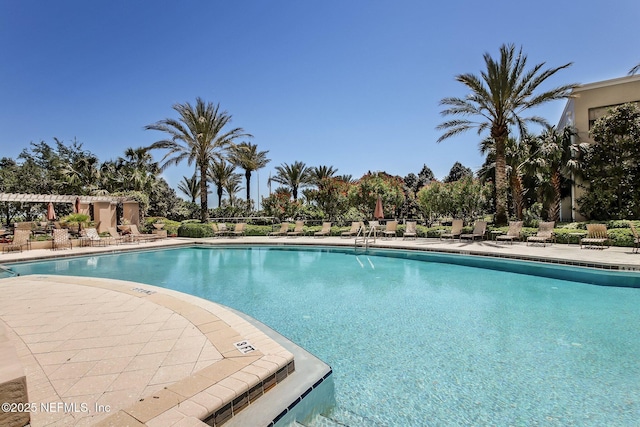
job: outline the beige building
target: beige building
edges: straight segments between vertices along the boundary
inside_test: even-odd
[[[557,128],[561,129],[566,126],[573,126],[577,131],[577,137],[580,142],[594,142],[590,137],[589,131],[596,120],[606,114],[609,108],[631,102],[640,103],[640,75],[635,75],[582,85],[572,91],[573,97],[568,100],[558,124]],[[585,219],[578,211],[578,199],[585,191],[578,185],[572,185],[571,196],[562,200],[561,211],[561,221],[580,221]]]

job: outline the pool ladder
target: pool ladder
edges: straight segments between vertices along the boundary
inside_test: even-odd
[[[377,231],[376,227],[371,227],[367,230],[363,222],[362,223],[355,238],[354,245],[354,249],[356,249],[360,246],[365,248],[365,250],[368,249],[371,239],[373,239],[373,243],[377,242],[376,241],[377,235]]]

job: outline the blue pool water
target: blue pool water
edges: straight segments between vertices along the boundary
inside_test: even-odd
[[[420,254],[421,262],[404,253],[397,257],[356,254],[350,250],[263,248],[190,248],[121,254],[12,265],[12,269],[21,274],[61,274],[119,278],[165,287],[192,294],[236,308],[270,326],[333,366],[337,406],[330,416],[349,425],[397,426],[538,425],[576,426],[637,425],[640,418],[640,289],[604,286],[516,273],[537,271],[535,264],[504,262],[507,272],[498,270],[499,262],[467,258],[470,264],[490,262],[493,270],[454,264],[465,261],[465,257],[436,255],[437,263]],[[601,274],[591,275],[582,270],[556,267],[554,276],[587,279],[597,283]],[[637,275],[619,276],[632,282]]]

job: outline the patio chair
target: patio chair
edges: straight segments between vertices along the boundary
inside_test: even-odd
[[[282,222],[279,230],[268,233],[268,237],[285,236],[289,229],[289,225],[288,221],[283,223]]]
[[[332,222],[323,222],[322,229],[319,231],[314,233],[315,238],[316,237],[324,237],[330,235]]]
[[[22,252],[23,248],[30,249],[30,241],[31,231],[27,229],[16,229],[14,232],[13,239],[12,241],[2,246],[2,252],[18,251]]]
[[[245,234],[246,223],[236,223],[234,229],[234,230],[229,232],[229,235],[234,236],[244,236]]]
[[[527,246],[530,243],[541,243],[545,247],[547,242],[552,243],[555,241],[555,235],[553,231],[555,224],[554,220],[549,222],[540,222],[538,228],[536,235],[527,237]]]
[[[80,238],[85,240],[92,246],[104,246],[108,245],[111,239],[109,238],[101,238],[98,233],[96,228],[90,227],[92,228],[87,228],[83,230],[84,236]]]
[[[411,221],[406,223],[406,227],[404,232],[403,235],[403,240],[409,239],[411,238],[415,240],[417,237],[417,222],[413,221]]]
[[[476,221],[472,233],[460,234],[460,240],[465,239],[474,240],[478,237],[480,240],[484,239],[486,231],[487,223],[486,221]]]
[[[580,245],[581,249],[585,247],[591,248],[598,247],[601,249],[604,249],[606,244],[607,249],[609,246],[609,238],[607,230],[606,225],[602,224],[587,224],[587,233],[586,237],[580,239]]]
[[[108,227],[108,231],[110,235],[111,242],[115,242],[115,244],[128,243],[132,243],[135,241],[131,238],[127,238],[128,235],[120,235],[117,231],[115,227]]]
[[[68,229],[54,229],[53,232],[52,250],[63,249],[67,247],[72,250],[72,243]]]
[[[638,250],[640,246],[640,237],[637,230],[635,226],[632,222],[629,222],[629,226],[632,232],[634,240],[633,253],[638,253]]]
[[[217,230],[215,233],[215,235],[216,237],[228,235],[230,232],[230,231],[227,227],[226,223],[218,223],[217,226]]]
[[[145,234],[140,232],[136,224],[131,224],[130,227],[131,232],[131,236],[136,240],[141,241],[147,241],[145,242],[154,241],[160,239],[161,237],[160,235],[152,234]]]
[[[304,221],[296,221],[295,226],[293,231],[286,232],[288,236],[301,236],[304,230]]]
[[[497,236],[496,239],[497,242],[508,241],[512,244],[515,239],[520,240],[521,231],[523,226],[523,221],[510,221],[508,230],[506,234]]]
[[[351,225],[351,226],[350,230],[342,232],[340,236],[344,238],[347,237],[351,237],[357,235],[358,232],[360,228],[361,223],[358,221],[353,221]]]
[[[383,237],[388,238],[395,238],[396,236],[397,231],[398,221],[388,221],[385,228],[382,232]]]
[[[450,232],[446,233],[441,233],[440,236],[440,240],[441,240],[445,238],[449,238],[453,240],[456,238],[460,238],[460,236],[462,233],[463,224],[463,220],[461,219],[454,219],[452,223],[452,228]]]

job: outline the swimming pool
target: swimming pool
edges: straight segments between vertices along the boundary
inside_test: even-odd
[[[640,417],[640,365],[636,362],[640,349],[640,289],[613,287],[500,271],[500,261],[436,254],[437,263],[424,254],[376,251],[377,255],[357,253],[347,249],[268,247],[240,248],[207,248],[199,247],[58,260],[12,265],[12,269],[21,274],[63,274],[118,278],[166,287],[216,301],[242,311],[263,322],[333,366],[337,406],[330,416],[350,425],[635,425]],[[585,278],[589,271],[558,267],[546,269],[556,276]],[[512,271],[533,272],[539,266],[509,261],[502,265]],[[475,264],[489,263],[494,270],[455,264],[465,262]],[[618,276],[632,280],[636,274]]]

